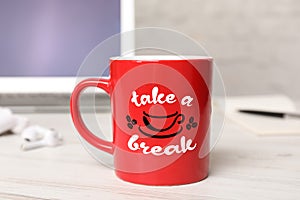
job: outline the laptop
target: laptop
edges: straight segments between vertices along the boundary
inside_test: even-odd
[[[113,0],[109,1],[105,0],[28,0],[24,1],[16,0],[1,0],[0,6],[0,107],[10,107],[15,113],[30,112],[63,112],[68,111],[70,95],[76,83],[76,76],[83,61],[89,53],[94,48],[103,41],[115,34],[134,29],[134,0]],[[116,47],[113,47],[113,52],[105,58],[109,63],[109,57],[122,55],[122,50],[134,47],[134,39],[131,41],[122,41],[122,36]],[[107,96],[100,92],[99,97],[106,99],[104,104],[108,104],[109,101]],[[106,71],[102,76],[108,76],[110,72]],[[96,74],[87,74],[87,76],[92,76]]]

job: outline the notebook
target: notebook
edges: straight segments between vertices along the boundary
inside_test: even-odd
[[[245,128],[258,135],[289,135],[300,134],[300,119],[292,118],[279,118],[263,116],[247,114],[238,112],[239,109],[250,109],[271,111],[278,112],[296,112],[296,108],[294,104],[290,98],[284,95],[258,95],[256,96],[244,96],[228,97],[226,101],[226,117],[236,123]]]

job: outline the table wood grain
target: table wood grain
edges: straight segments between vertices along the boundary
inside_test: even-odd
[[[300,136],[274,136],[260,137],[227,120],[221,137],[211,156],[210,175],[206,180],[193,184],[169,187],[162,187],[146,186],[128,183],[118,179],[111,168],[105,166],[94,160],[83,147],[75,132],[69,114],[28,114],[23,116],[30,118],[32,124],[37,124],[49,127],[54,127],[64,136],[64,145],[54,148],[43,148],[25,152],[19,150],[23,139],[18,135],[8,135],[0,137],[0,199],[12,199],[16,200],[31,199],[36,200],[87,199],[128,199],[132,200],[175,199],[237,200],[244,199],[300,199]],[[109,117],[103,116],[102,120],[109,131]]]

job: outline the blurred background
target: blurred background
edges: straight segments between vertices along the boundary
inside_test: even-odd
[[[153,26],[169,28],[183,33],[195,40],[206,48],[210,55],[214,57],[221,72],[223,77],[228,95],[274,94],[278,93],[287,95],[293,99],[300,99],[300,92],[298,88],[300,84],[300,67],[299,63],[300,43],[300,1],[294,0],[278,0],[274,1],[270,0],[228,0],[224,1],[216,0],[148,0],[148,1],[135,1],[136,23],[137,28]]]

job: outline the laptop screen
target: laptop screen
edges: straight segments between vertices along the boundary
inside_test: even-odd
[[[28,0],[24,1],[16,0],[2,0],[0,3],[0,77],[14,77],[57,76],[67,77],[76,75],[79,68],[84,59],[92,49],[104,40],[113,35],[120,32],[120,0],[35,0]],[[120,47],[116,47],[114,55],[120,55]]]

